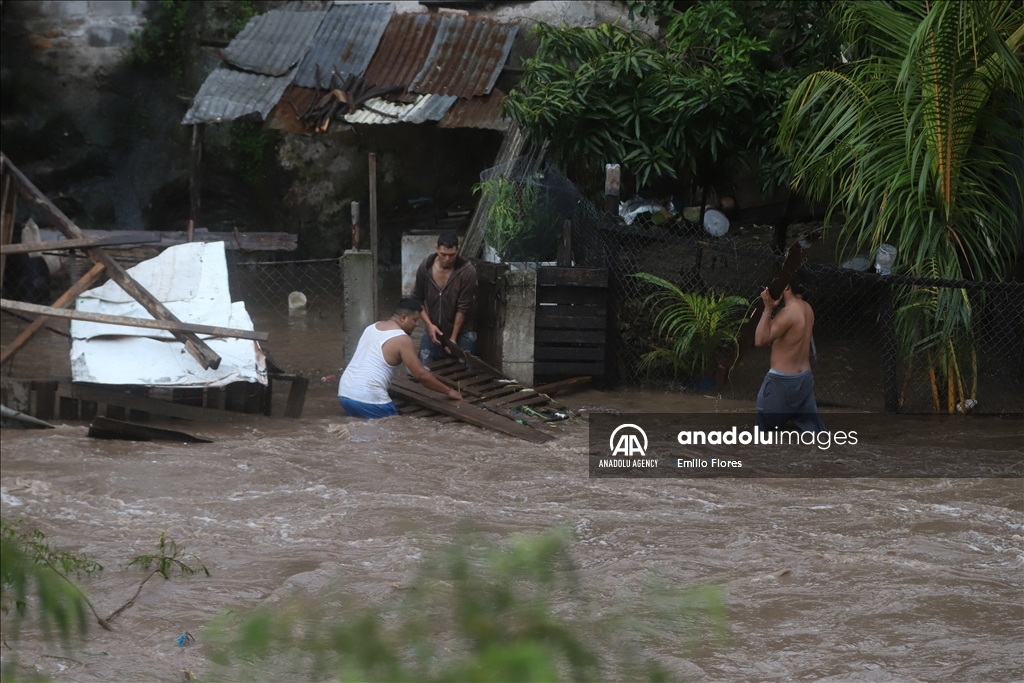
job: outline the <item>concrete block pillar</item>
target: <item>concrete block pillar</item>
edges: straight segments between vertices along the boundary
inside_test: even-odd
[[[505,275],[505,300],[506,304],[502,343],[502,371],[506,376],[517,379],[521,383],[527,386],[532,386],[534,381],[534,356],[536,305],[536,270],[529,268],[523,269],[510,269]]]
[[[354,354],[363,330],[377,319],[373,307],[373,297],[374,289],[372,255],[369,250],[349,250],[345,251],[341,259],[342,282],[344,299],[343,307],[344,363],[347,367]]]

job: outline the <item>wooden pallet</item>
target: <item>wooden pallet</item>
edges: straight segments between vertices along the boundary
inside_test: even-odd
[[[391,384],[391,395],[401,415],[426,418],[442,422],[459,421],[504,433],[536,443],[543,443],[556,437],[538,427],[548,422],[564,420],[571,416],[571,412],[545,394],[519,384],[470,357],[477,367],[455,359],[446,359],[426,364],[437,379],[462,393],[464,401],[451,401],[423,387],[405,374],[396,375]]]

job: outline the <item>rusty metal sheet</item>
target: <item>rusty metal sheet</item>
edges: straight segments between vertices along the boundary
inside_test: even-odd
[[[377,49],[364,74],[364,80],[377,87],[386,88],[397,86],[408,88],[422,68],[432,48],[442,20],[442,15],[422,13],[396,14],[392,19],[383,35]],[[415,100],[415,95],[407,96],[410,103]]]
[[[518,24],[505,24],[488,18],[457,15],[443,15],[438,32],[426,61],[409,89],[416,93],[456,95],[465,98],[488,94],[493,87],[507,59],[518,28]]]
[[[317,87],[317,73],[321,81],[319,87],[328,88],[332,72],[336,70],[343,76],[347,74],[362,76],[376,51],[382,36],[394,13],[394,5],[378,3],[360,3],[333,6],[328,12],[312,41],[312,46],[300,65],[295,80],[296,85],[309,88]]]
[[[476,128],[498,130],[503,132],[509,129],[510,123],[509,119],[501,119],[499,107],[505,97],[505,93],[498,89],[493,89],[490,94],[484,96],[458,100],[438,123],[438,128]]]
[[[222,67],[214,71],[205,81],[193,99],[192,105],[182,120],[182,124],[211,123],[230,121],[249,115],[256,114],[264,120],[280,99],[293,78],[294,70],[278,77],[246,72]]]
[[[273,10],[252,19],[222,52],[223,59],[242,70],[273,76],[281,76],[290,71],[306,54],[314,35],[328,13],[324,11],[304,11]]]

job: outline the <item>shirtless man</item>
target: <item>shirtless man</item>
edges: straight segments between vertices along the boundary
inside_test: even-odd
[[[813,309],[803,298],[805,288],[795,275],[791,283],[786,287],[779,301],[773,300],[767,288],[761,293],[764,310],[755,332],[755,345],[761,347],[771,344],[771,367],[765,377],[757,398],[757,425],[762,430],[780,429],[790,419],[803,432],[827,431],[817,410],[812,372],[810,366],[810,349],[814,320]]]
[[[476,268],[466,259],[458,255],[458,238],[452,231],[438,236],[435,254],[428,256],[421,264],[417,272],[412,296],[424,302],[423,316],[425,330],[420,347],[420,359],[423,363],[448,357],[449,351],[441,345],[440,334],[451,340],[458,346],[471,354],[476,354],[476,334],[473,329],[472,310],[477,283]]]
[[[420,320],[422,307],[418,300],[406,298],[399,301],[391,319],[368,326],[362,334],[352,359],[341,377],[338,393],[340,403],[347,415],[358,417],[376,418],[397,415],[398,411],[388,394],[388,389],[395,370],[403,362],[421,384],[454,400],[462,400],[459,392],[449,388],[431,374],[419,360],[410,335]]]

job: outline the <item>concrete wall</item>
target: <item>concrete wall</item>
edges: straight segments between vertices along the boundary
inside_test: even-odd
[[[377,320],[373,308],[373,298],[375,283],[373,282],[371,253],[366,250],[346,250],[341,259],[344,301],[343,318],[344,344],[344,364],[347,366],[354,354],[363,330]]]
[[[510,269],[505,275],[505,294],[506,306],[504,320],[502,348],[502,371],[506,376],[516,379],[525,386],[532,386],[534,381],[534,334],[536,315],[536,270],[529,268],[523,269]]]

